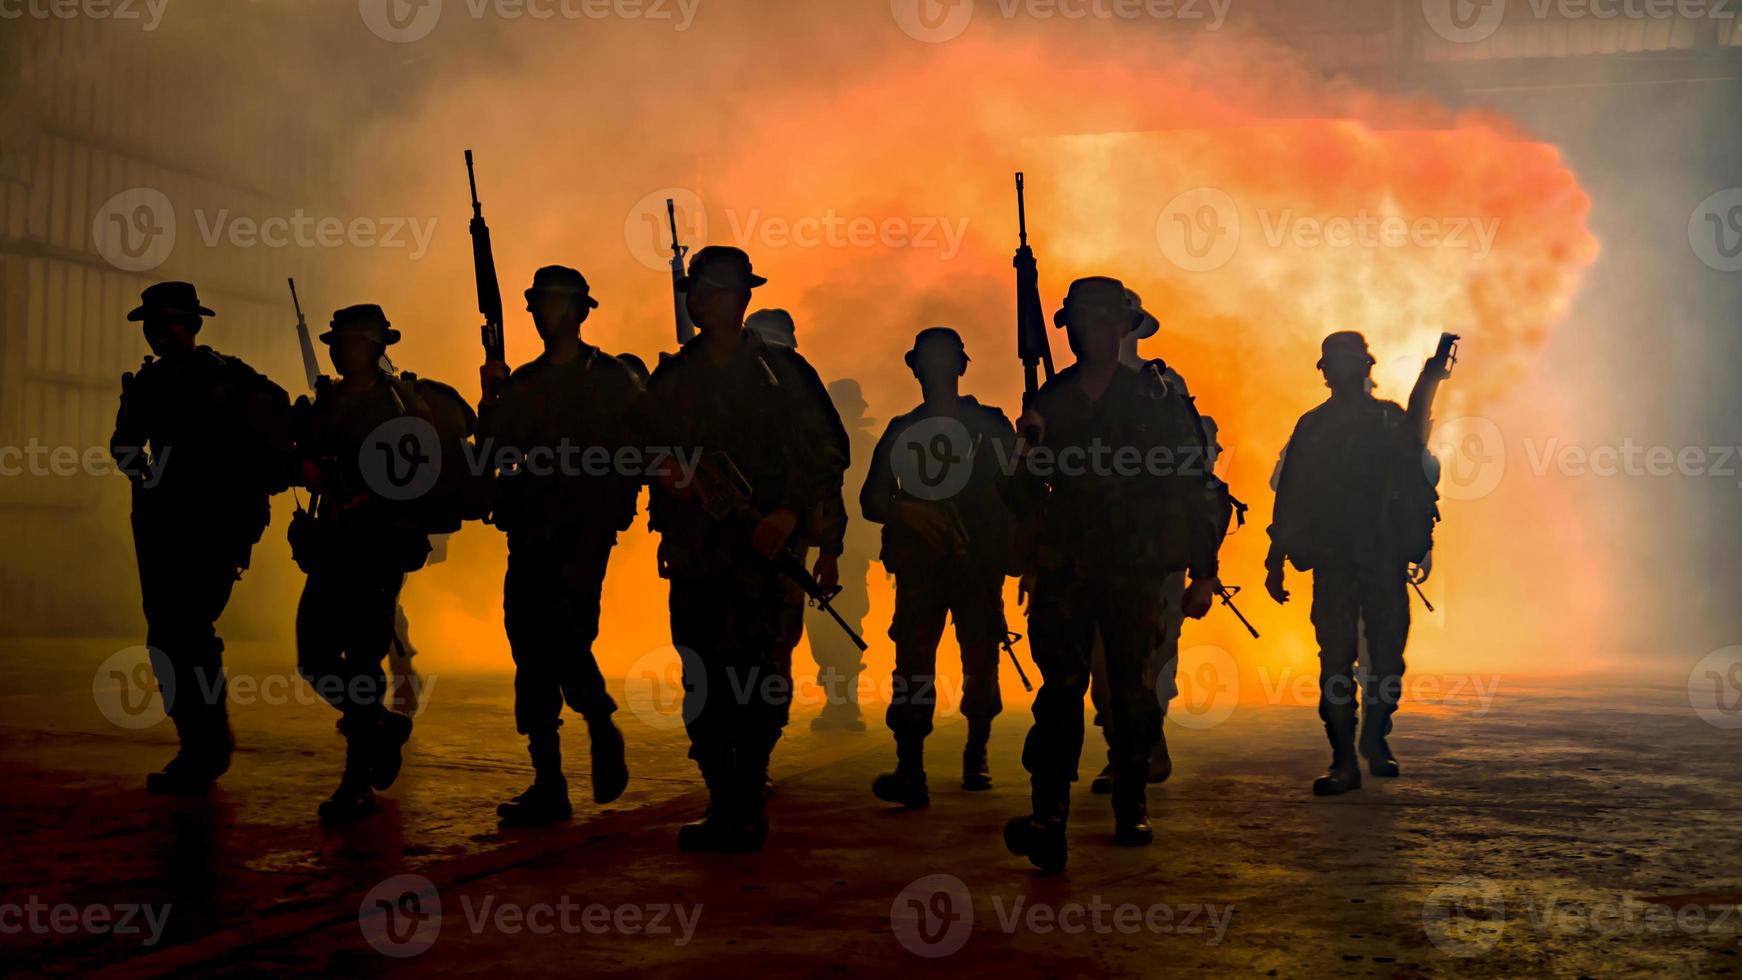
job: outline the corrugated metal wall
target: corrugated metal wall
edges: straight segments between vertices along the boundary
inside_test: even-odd
[[[136,368],[147,349],[136,325],[124,319],[146,284],[165,279],[190,279],[217,313],[201,339],[282,379],[299,376],[284,277],[305,274],[313,249],[211,246],[202,231],[220,211],[257,217],[315,210],[336,196],[316,169],[336,157],[306,132],[285,132],[285,112],[248,103],[273,83],[209,92],[185,59],[186,40],[141,32],[136,25],[94,18],[8,20],[0,60],[12,98],[0,108],[0,446],[87,454],[104,465],[122,372]],[[0,477],[0,595],[8,610],[0,630],[16,633],[126,633],[137,623],[136,592],[128,583],[133,553],[125,519],[127,486],[120,477],[42,473],[55,459],[41,454],[25,474]],[[168,203],[136,224],[137,200],[104,210],[123,191],[147,187]],[[162,256],[161,265],[138,269],[134,258]],[[280,100],[295,115],[295,95]],[[234,80],[235,65],[218,69]]]

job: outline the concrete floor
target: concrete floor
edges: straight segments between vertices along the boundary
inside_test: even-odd
[[[1178,771],[1150,794],[1158,841],[1145,851],[1110,848],[1108,804],[1079,787],[1067,874],[1045,877],[1002,850],[998,828],[1027,803],[1018,757],[1027,711],[1014,708],[995,729],[993,792],[966,794],[951,779],[962,729],[948,724],[934,736],[931,808],[903,813],[878,804],[866,789],[891,756],[886,734],[818,737],[800,717],[778,751],[772,839],[763,854],[745,857],[679,855],[672,836],[703,802],[679,729],[648,709],[622,712],[634,779],[625,798],[603,810],[588,802],[583,748],[569,752],[577,814],[573,825],[534,832],[499,832],[492,807],[530,777],[510,723],[506,677],[441,677],[417,726],[404,776],[377,817],[344,830],[320,830],[311,811],[336,777],[341,750],[329,709],[317,704],[247,705],[234,712],[242,752],[218,791],[200,801],[148,797],[140,777],[170,755],[167,725],[129,731],[107,721],[92,694],[91,668],[111,646],[37,644],[5,648],[5,663],[31,663],[44,682],[0,699],[0,759],[6,767],[6,851],[0,861],[0,951],[8,973],[169,973],[460,974],[853,975],[924,971],[1094,976],[1202,970],[1275,976],[1742,974],[1742,833],[1737,734],[1701,722],[1680,690],[1539,689],[1509,679],[1494,702],[1406,707],[1395,742],[1407,776],[1339,799],[1314,800],[1306,789],[1326,753],[1310,707],[1244,705],[1217,728],[1169,727]],[[98,921],[105,914],[139,928],[126,936]]]

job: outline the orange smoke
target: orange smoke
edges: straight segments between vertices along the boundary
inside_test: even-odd
[[[691,190],[702,205],[710,241],[744,246],[770,281],[755,302],[794,313],[802,350],[825,378],[859,378],[878,424],[918,399],[900,356],[918,328],[942,322],[960,329],[973,358],[965,389],[1015,414],[1020,400],[1010,255],[1017,241],[1011,171],[1028,172],[1030,229],[1049,307],[1077,275],[1116,274],[1141,293],[1163,326],[1143,352],[1164,358],[1188,379],[1203,411],[1220,422],[1225,477],[1252,507],[1251,522],[1225,549],[1225,580],[1247,586],[1242,605],[1266,635],[1255,643],[1221,610],[1187,628],[1185,647],[1221,646],[1248,668],[1312,669],[1305,577],[1294,576],[1295,604],[1280,610],[1260,590],[1271,468],[1296,418],[1324,395],[1314,366],[1319,338],[1336,328],[1365,330],[1379,360],[1380,394],[1401,400],[1442,329],[1463,334],[1465,365],[1442,392],[1439,417],[1484,416],[1499,425],[1552,395],[1524,392],[1536,353],[1560,319],[1597,247],[1585,223],[1589,201],[1557,152],[1504,122],[1327,83],[1260,43],[1225,37],[1191,46],[1093,27],[1043,40],[1024,27],[992,25],[950,45],[918,45],[866,13],[823,16],[811,8],[747,53],[719,42],[728,27],[754,33],[751,14],[713,10],[711,43],[623,27],[595,57],[577,57],[574,47],[525,33],[509,70],[466,77],[431,108],[374,141],[370,153],[408,176],[382,192],[408,213],[440,215],[436,245],[408,282],[383,282],[383,299],[425,330],[407,333],[403,365],[474,388],[477,363],[460,149],[479,150],[480,191],[495,231],[505,297],[517,297],[537,265],[560,261],[582,268],[603,304],[585,330],[590,341],[649,360],[671,345],[670,295],[657,261],[664,188]],[[1598,631],[1601,581],[1531,594],[1547,563],[1594,567],[1574,530],[1578,516],[1552,482],[1506,479],[1491,495],[1447,501],[1432,595],[1442,612],[1420,617],[1411,665],[1439,672],[1510,669],[1527,652],[1535,670],[1572,668]],[[451,562],[415,576],[407,600],[424,636],[441,638],[429,667],[507,668],[498,610],[503,547],[494,530],[470,527],[454,541]],[[669,640],[650,538],[637,527],[613,558],[600,651],[609,675]],[[889,588],[874,566],[871,674],[888,670]],[[537,338],[510,300],[510,359],[530,358]],[[870,241],[826,230],[831,218],[876,227]],[[1210,238],[1238,223],[1237,245],[1218,264]],[[1448,465],[1448,497],[1463,498],[1468,472]],[[1551,617],[1589,632],[1550,640]],[[646,70],[667,61],[683,68],[671,79]],[[1070,362],[1062,332],[1053,333],[1056,358]],[[1506,541],[1505,559],[1475,550]],[[1538,619],[1529,602],[1556,603]]]

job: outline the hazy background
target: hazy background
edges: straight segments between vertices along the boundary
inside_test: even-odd
[[[538,342],[516,299],[539,264],[580,267],[602,304],[584,330],[589,341],[652,361],[674,345],[664,258],[663,199],[680,197],[686,240],[744,246],[770,281],[754,303],[792,311],[804,353],[826,379],[859,378],[879,424],[918,398],[900,357],[918,328],[943,323],[962,330],[973,358],[966,389],[1015,413],[1020,394],[1009,256],[1017,241],[1011,171],[1028,173],[1030,229],[1049,315],[1072,277],[1112,273],[1142,293],[1163,328],[1143,349],[1178,368],[1222,428],[1225,475],[1253,512],[1223,558],[1265,640],[1253,643],[1223,610],[1187,628],[1188,659],[1230,655],[1246,669],[1313,668],[1304,576],[1287,610],[1260,595],[1271,467],[1295,419],[1325,394],[1312,363],[1325,332],[1363,329],[1379,355],[1381,394],[1401,400],[1442,328],[1464,335],[1463,363],[1440,397],[1438,449],[1448,468],[1437,567],[1411,646],[1411,669],[1447,674],[1624,672],[1679,686],[1702,655],[1737,641],[1742,619],[1731,600],[1742,461],[1728,455],[1729,475],[1591,475],[1557,462],[1564,446],[1697,448],[1713,470],[1736,444],[1737,275],[1724,252],[1742,238],[1742,199],[1708,197],[1741,184],[1735,22],[1540,17],[1522,2],[1465,41],[1435,3],[1232,3],[1218,23],[1213,8],[1068,5],[1075,19],[1038,4],[732,2],[560,4],[169,1],[154,26],[99,17],[0,20],[9,74],[0,120],[6,195],[0,443],[91,446],[105,441],[119,376],[145,349],[122,315],[139,288],[154,279],[193,278],[219,313],[202,338],[265,368],[294,393],[303,389],[283,276],[296,274],[312,324],[350,302],[380,302],[405,335],[395,361],[475,396],[478,353],[462,150],[475,149],[507,307],[510,361],[529,359]],[[113,636],[120,647],[141,637],[122,482],[114,476],[0,478],[9,634]],[[414,576],[405,596],[426,672],[508,668],[499,615],[504,546],[494,529],[471,525],[453,540],[448,561]],[[669,641],[650,537],[638,526],[613,556],[600,653],[610,674]],[[282,543],[285,498],[221,629],[277,643],[286,664],[298,576]],[[301,213],[406,226],[399,244],[238,244],[235,223]],[[176,231],[148,269],[100,233],[117,194],[140,186],[163,193]],[[1358,216],[1398,216],[1448,242],[1329,246],[1311,231]],[[887,670],[888,585],[873,566],[872,672]]]

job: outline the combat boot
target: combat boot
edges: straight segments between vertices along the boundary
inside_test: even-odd
[[[497,811],[502,826],[513,828],[545,826],[571,819],[572,813],[567,782],[562,770],[560,743],[557,732],[529,737],[529,752],[535,772],[534,781],[527,790],[498,806]]]
[[[1158,732],[1158,741],[1151,753],[1149,761],[1147,782],[1152,785],[1164,784],[1173,772],[1173,765],[1164,732]]]
[[[992,788],[987,751],[991,724],[990,719],[970,719],[968,726],[968,734],[963,756],[962,789],[972,791],[984,791]]]
[[[1315,796],[1327,796],[1338,795],[1361,788],[1361,777],[1358,757],[1356,751],[1353,718],[1327,722],[1325,727],[1333,748],[1333,760],[1325,774],[1315,779],[1312,790]]]
[[[229,769],[234,743],[225,709],[221,705],[210,719],[198,713],[185,712],[172,718],[181,744],[176,755],[160,772],[148,774],[146,778],[147,791],[155,794],[196,795],[205,792]]]
[[[1003,834],[1006,847],[1012,854],[1025,857],[1039,870],[1050,873],[1062,872],[1067,864],[1066,822],[1069,808],[1068,785],[1060,792],[1043,793],[1037,789],[1033,794],[1034,812],[1030,815],[1013,818],[1006,823]]]
[[[364,817],[377,811],[377,800],[371,788],[375,747],[372,743],[378,728],[367,716],[351,715],[344,718],[341,725],[346,739],[345,767],[339,787],[317,808],[320,821],[325,824],[338,824]]]
[[[880,775],[873,781],[872,792],[878,799],[907,808],[921,808],[929,805],[929,793],[923,763],[923,739],[907,738],[897,741],[897,766],[894,772]]]
[[[734,810],[733,819],[719,849],[726,853],[743,854],[762,850],[770,830],[766,816],[768,756],[760,755],[746,764],[742,764],[737,776],[736,796],[738,804]]]
[[[731,825],[734,818],[730,767],[732,758],[728,752],[724,757],[712,757],[706,761],[697,760],[710,795],[709,805],[700,819],[683,825],[678,831],[677,842],[680,850],[686,852],[720,851],[732,834]]]
[[[411,717],[396,712],[383,710],[375,719],[377,729],[374,739],[374,760],[371,784],[376,791],[385,790],[391,787],[397,779],[403,764],[403,748],[412,732],[413,722]]]
[[[590,750],[594,802],[603,805],[620,798],[627,786],[629,775],[626,763],[625,744],[622,735],[608,715],[596,721],[589,720]]]
[[[1359,750],[1368,763],[1369,770],[1373,776],[1383,778],[1397,778],[1400,774],[1400,768],[1388,744],[1387,736],[1391,728],[1391,714],[1395,709],[1377,702],[1370,702],[1363,711]]]
[[[1148,846],[1153,841],[1153,832],[1147,815],[1147,775],[1151,762],[1146,762],[1136,765],[1123,765],[1116,770],[1113,791],[1113,806],[1115,818],[1114,845],[1130,847]]]
[[[811,722],[811,730],[821,732],[837,732],[860,733],[868,730],[857,704],[832,702],[825,705],[821,712]]]
[[[1111,759],[1111,752],[1109,752],[1109,761],[1093,779],[1090,786],[1092,793],[1096,795],[1108,795],[1113,792],[1114,776],[1114,769]]]

